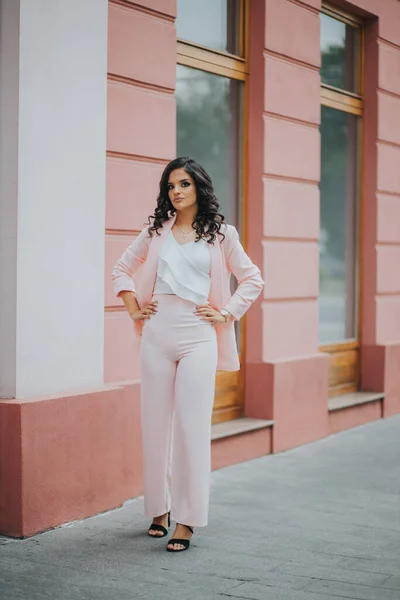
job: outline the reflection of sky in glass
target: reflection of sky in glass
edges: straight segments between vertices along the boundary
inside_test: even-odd
[[[202,72],[198,70],[177,65],[177,74],[176,93],[181,103],[186,104],[190,104],[193,106],[201,106],[204,101],[204,97],[208,97],[210,93],[210,77],[206,77],[202,76]],[[224,77],[211,76],[214,82],[213,97],[208,100],[212,101],[216,104],[221,101],[221,97],[224,93],[224,89],[228,80]]]
[[[346,27],[345,23],[341,22],[326,15],[321,14],[321,52],[327,52],[332,45],[345,47],[346,31]]]
[[[178,38],[222,51],[226,51],[227,41],[227,0],[193,0],[178,0],[176,26]]]

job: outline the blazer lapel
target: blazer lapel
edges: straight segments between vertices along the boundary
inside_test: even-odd
[[[210,301],[210,303],[218,309],[222,308],[224,304],[223,291],[223,283],[224,275],[222,251],[218,234],[217,237],[213,244],[210,245],[211,263]]]

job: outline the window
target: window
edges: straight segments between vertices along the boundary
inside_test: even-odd
[[[178,0],[178,17],[176,22],[177,34],[178,39],[194,43],[218,51],[235,55],[243,56],[243,47],[241,47],[241,28],[242,18],[240,14],[244,4],[238,0],[204,0],[200,1],[184,0]]]
[[[248,3],[244,0],[178,0],[176,26],[178,39],[177,50],[177,75],[176,92],[177,114],[177,156],[191,156],[206,168],[213,180],[215,191],[227,222],[233,225],[242,233],[242,179],[244,146],[243,139],[244,86],[247,76],[247,67],[245,47],[245,25]],[[243,415],[243,372],[218,374],[213,422],[219,422]],[[242,339],[237,330],[238,340]]]
[[[242,105],[242,87],[239,81],[178,64],[176,93],[177,101],[177,155],[190,155],[200,162],[210,174],[226,220],[235,226],[239,225],[240,178],[234,174],[240,175],[241,153]]]
[[[358,385],[359,337],[358,325],[359,303],[359,179],[361,115],[363,111],[361,67],[362,57],[362,30],[360,22],[326,5],[321,16],[321,116],[320,247],[319,339],[322,351],[330,352],[330,396],[357,390]]]
[[[325,85],[355,93],[359,92],[359,74],[360,46],[359,42],[360,38],[360,33],[358,28],[346,23],[326,14],[321,14],[321,81]]]

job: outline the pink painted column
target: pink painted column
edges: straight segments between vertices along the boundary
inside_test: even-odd
[[[327,357],[318,353],[318,270],[320,144],[318,128],[320,120],[320,90],[319,0],[266,0],[252,3],[251,28],[250,130],[249,169],[249,239],[253,255],[262,258],[266,286],[262,304],[249,317],[246,392],[246,411],[249,416],[274,419],[274,452],[326,435],[328,430],[327,389]],[[365,98],[361,233],[362,237],[361,341],[362,389],[385,393],[384,415],[400,412],[400,178],[400,160],[400,5],[389,0],[354,0],[340,5],[366,18],[365,65]],[[264,197],[262,207],[257,200]]]
[[[362,232],[363,248],[362,329],[362,388],[385,392],[384,417],[400,412],[400,185],[400,5],[385,0],[375,6],[379,19],[366,28],[365,92],[366,96],[365,129],[364,203]]]
[[[318,128],[320,120],[320,86],[319,1],[295,2],[284,0],[267,0],[252,4],[251,64],[250,123],[250,196],[254,203],[249,205],[249,236],[254,245],[261,246],[265,281],[264,297],[258,314],[249,318],[248,341],[249,345],[246,386],[246,411],[249,416],[274,419],[274,452],[325,436],[328,430],[327,393],[328,357],[318,352],[319,218],[320,137]]]
[[[175,156],[176,133],[175,102],[174,96],[176,63],[176,37],[174,21],[176,10],[176,0],[145,0],[138,2],[121,4],[109,1],[107,161],[105,303],[105,381],[128,383],[139,378],[137,349],[130,320],[126,315],[121,301],[115,298],[110,278],[111,269],[123,251],[143,228],[148,216],[154,212],[159,178],[166,163]]]

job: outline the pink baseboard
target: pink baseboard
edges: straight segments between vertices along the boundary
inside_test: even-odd
[[[327,405],[328,383],[328,357],[324,353],[309,356],[266,363],[246,365],[246,415],[253,418],[274,420],[273,441],[273,452],[278,452],[320,439],[328,434],[328,414]]]
[[[22,524],[22,472],[21,468],[22,460],[21,433],[21,413],[18,405],[7,403],[0,401],[0,534],[4,534],[14,536],[21,536],[22,532],[21,528]]]
[[[380,400],[366,404],[359,405],[338,410],[329,413],[329,434],[333,434],[342,431],[365,424],[372,421],[380,419],[382,416],[382,401]]]
[[[383,410],[383,417],[388,417],[400,412],[400,344],[393,344],[391,345],[371,345],[362,347],[361,356],[361,381],[362,389],[373,392],[384,393]]]
[[[272,428],[267,428],[248,432],[212,441],[212,470],[218,469],[235,464],[264,456],[272,452]]]
[[[124,387],[107,387],[101,390],[79,393],[65,397],[35,398],[0,401],[0,527],[0,534],[16,537],[25,537],[70,521],[87,517],[118,506],[127,499],[142,494],[141,443],[138,385]]]

